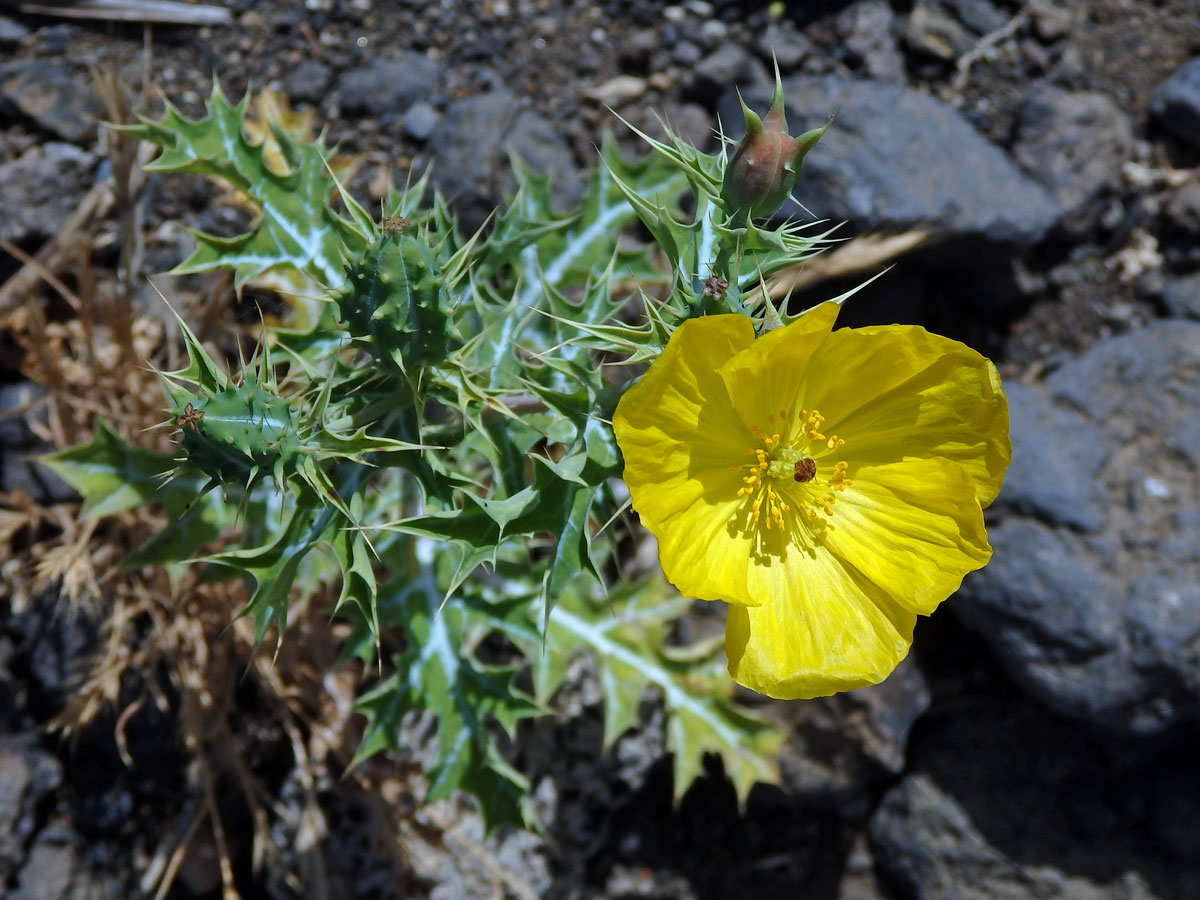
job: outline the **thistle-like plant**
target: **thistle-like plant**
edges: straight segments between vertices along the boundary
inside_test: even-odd
[[[366,723],[359,756],[396,748],[405,715],[425,710],[437,720],[437,762],[427,774],[431,799],[460,788],[474,794],[487,824],[529,823],[525,780],[501,751],[497,738],[531,716],[545,715],[575,653],[592,653],[604,697],[607,743],[635,725],[642,696],[653,687],[664,705],[678,796],[700,772],[703,754],[717,753],[742,797],[755,781],[776,779],[777,731],[733,701],[718,643],[681,646],[672,638],[691,605],[658,576],[621,574],[631,540],[618,524],[628,503],[611,416],[640,363],[656,359],[679,324],[702,313],[737,313],[761,332],[790,319],[766,294],[764,278],[815,253],[823,238],[789,224],[766,226],[755,219],[793,184],[797,153],[763,154],[764,129],[752,130],[727,169],[728,152],[710,156],[671,134],[634,163],[606,141],[578,209],[566,216],[552,212],[548,182],[516,162],[517,193],[478,234],[462,234],[447,206],[422,179],[390,194],[377,221],[331,174],[326,147],[273,125],[269,141],[251,141],[243,124],[248,101],[233,106],[215,87],[201,119],[189,120],[173,108],[126,131],[162,149],[150,171],[205,175],[225,181],[258,210],[250,231],[232,238],[196,233],[197,248],[177,273],[231,269],[239,286],[268,274],[302,277],[324,287],[322,311],[302,331],[267,327],[256,355],[230,374],[182,321],[188,365],[162,374],[170,424],[180,435],[176,459],[127,445],[101,424],[92,443],[61,453],[49,462],[101,516],[146,503],[164,504],[172,522],[127,561],[135,565],[200,563],[247,583],[245,615],[253,617],[259,641],[286,641],[290,610],[319,586],[331,587],[332,613],[352,624],[344,650],[375,674],[358,702]],[[648,247],[621,238],[635,220],[653,237]],[[783,129],[779,96],[771,128]],[[820,135],[797,138],[806,152]]]

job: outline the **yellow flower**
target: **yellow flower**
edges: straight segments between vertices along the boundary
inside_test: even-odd
[[[665,575],[686,595],[730,603],[725,645],[732,678],[751,689],[779,698],[812,698],[883,681],[909,651],[916,614],[927,615],[991,557],[981,512],[997,495],[1010,457],[1007,405],[995,367],[975,350],[912,325],[831,330],[839,308],[829,302],[756,340],[748,317],[721,314],[683,322],[647,374],[624,395],[613,418],[634,508],[657,541]]]

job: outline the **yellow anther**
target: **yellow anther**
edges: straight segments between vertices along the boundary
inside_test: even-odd
[[[745,498],[748,505],[748,527],[779,531],[787,534],[790,520],[785,516],[802,514],[810,520],[819,520],[821,515],[832,516],[836,495],[852,482],[846,477],[847,464],[844,460],[816,465],[810,454],[816,455],[821,443],[828,450],[836,450],[846,443],[835,434],[824,435],[820,429],[826,418],[817,410],[801,409],[795,412],[797,425],[784,429],[790,417],[786,410],[766,415],[767,422],[783,431],[768,434],[758,427],[749,429],[761,446],[742,449],[743,454],[753,458],[745,465],[731,467],[731,471],[741,471],[743,483],[737,493],[738,498]],[[796,478],[797,466],[806,461],[814,471],[809,478]],[[791,493],[791,502],[785,500],[784,491]]]

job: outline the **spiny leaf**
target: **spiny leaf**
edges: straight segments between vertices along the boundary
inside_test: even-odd
[[[692,601],[680,597],[658,578],[640,584],[619,586],[606,598],[594,598],[585,590],[567,591],[550,614],[543,644],[540,630],[498,619],[495,624],[523,649],[533,668],[533,677],[539,699],[545,700],[559,688],[567,670],[566,661],[576,652],[589,651],[596,657],[605,705],[605,745],[639,724],[638,709],[644,691],[650,686],[660,690],[667,715],[667,750],[673,754],[674,789],[677,800],[703,771],[704,753],[720,754],[726,771],[743,801],[756,782],[777,783],[779,776],[776,758],[782,735],[776,728],[730,701],[732,685],[711,645],[701,651],[708,658],[699,661],[674,651],[665,644],[672,623],[689,610]]]
[[[438,761],[429,772],[428,800],[443,798],[458,788],[476,796],[487,829],[507,824],[529,827],[533,820],[526,798],[528,786],[524,778],[505,760],[489,730],[493,722],[511,737],[519,720],[541,713],[539,705],[513,687],[514,667],[487,666],[474,657],[466,641],[474,611],[458,597],[444,603],[435,550],[428,540],[402,542],[409,561],[402,576],[389,581],[380,592],[381,616],[387,621],[403,623],[408,635],[407,649],[392,660],[395,672],[359,700],[358,709],[368,718],[357,760],[384,749],[398,749],[401,723],[411,710],[428,710],[438,719]]]
[[[92,441],[42,458],[42,462],[83,497],[87,513],[92,517],[101,518],[126,510],[152,503],[165,501],[169,496],[194,495],[199,490],[195,481],[166,481],[165,476],[176,468],[176,462],[169,457],[130,445],[100,420]]]
[[[192,122],[169,104],[161,121],[144,120],[123,130],[163,148],[160,157],[146,167],[154,171],[200,173],[225,179],[261,208],[259,218],[249,232],[229,239],[199,232],[194,233],[199,245],[192,255],[175,269],[175,273],[191,273],[232,267],[239,285],[270,269],[286,265],[305,272],[324,284],[335,288],[343,282],[343,253],[360,251],[367,239],[362,224],[367,215],[355,204],[350,204],[351,220],[334,213],[329,204],[335,196],[344,196],[327,166],[328,153],[320,142],[300,142],[281,128],[272,129],[275,142],[254,144],[247,138],[242,124],[249,104],[248,94],[236,107],[227,100],[216,81],[206,104],[207,115]],[[275,172],[268,163],[267,149],[281,153],[291,171]]]

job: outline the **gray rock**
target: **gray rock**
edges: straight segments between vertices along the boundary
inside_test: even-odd
[[[904,896],[920,900],[993,900],[998,897],[1038,896],[1024,891],[1011,892],[1014,875],[1019,880],[1020,874],[1001,852],[990,846],[962,808],[926,775],[914,775],[904,779],[898,787],[889,792],[871,822],[870,835],[876,863],[888,879],[900,887]]]
[[[1010,466],[999,505],[1051,524],[1091,532],[1098,531],[1106,521],[1111,499],[1101,479],[1103,459],[1095,450],[1103,444],[1099,430],[1079,412],[1056,404],[1043,392],[1018,383],[1006,385],[1010,411],[1010,426],[1015,464]]]
[[[411,106],[404,115],[403,126],[405,133],[411,138],[418,141],[426,141],[433,133],[437,126],[438,116],[433,106],[424,101],[418,101]]]
[[[810,214],[837,222],[847,218],[861,228],[897,229],[915,226],[932,227],[948,237],[977,238],[1000,244],[1030,245],[1042,239],[1058,219],[1060,210],[1047,191],[1019,170],[1011,160],[950,107],[925,94],[893,85],[828,76],[785,80],[788,123],[793,134],[821,125],[836,111],[835,124],[807,157],[794,194],[800,202],[788,201],[779,212],[807,221]],[[722,100],[723,120],[728,131],[742,123],[735,96]],[[770,90],[746,91],[747,102],[759,110],[768,107]]]
[[[736,87],[744,90],[751,85],[767,83],[768,78],[767,71],[761,62],[741,45],[732,42],[724,44],[701,60],[695,67],[693,75],[693,84],[696,90],[715,97]]]
[[[808,57],[816,52],[816,48],[812,41],[803,33],[797,31],[790,21],[785,19],[781,22],[770,24],[760,37],[757,49],[764,58],[776,60],[782,72],[789,73],[798,68]]]
[[[73,78],[66,66],[49,63],[39,58],[7,64],[0,68],[0,107],[7,105],[19,114],[32,120],[41,128],[53,135],[73,143],[83,143],[94,135],[100,108],[94,91],[86,78]]]
[[[87,885],[81,884],[85,877],[80,877],[80,861],[74,845],[76,835],[64,828],[48,828],[41,832],[30,849],[28,859],[18,875],[16,890],[7,896],[12,900],[80,900],[88,895]]]
[[[1008,483],[996,504],[990,535],[995,553],[991,565],[967,579],[952,609],[994,649],[1003,666],[1038,699],[1060,713],[1120,731],[1152,734],[1200,710],[1200,517],[1195,506],[1200,487],[1200,323],[1175,320],[1104,341],[1054,373],[1040,387],[1011,389],[1014,451]]]
[[[781,754],[781,771],[784,784],[792,795],[836,808],[844,815],[866,814],[880,780],[900,773],[905,767],[905,750],[911,726],[929,706],[930,694],[923,675],[911,660],[905,660],[884,683],[791,707],[791,732]]]
[[[937,2],[918,2],[908,15],[904,30],[905,43],[911,49],[945,60],[953,60],[969,51],[975,42],[972,33]]]
[[[6,16],[0,16],[0,47],[13,47],[30,34],[30,30],[26,26]]]
[[[1073,92],[1042,85],[1024,101],[1019,113],[1013,156],[1025,170],[1051,191],[1063,211],[1061,225],[1071,235],[1081,235],[1091,227],[1105,207],[1105,195],[1117,191],[1121,185],[1121,166],[1132,156],[1134,141],[1133,129],[1129,118],[1116,103],[1105,94],[1090,92]]]
[[[672,49],[672,60],[679,65],[687,67],[695,66],[703,57],[703,50],[696,44],[690,41],[685,40],[677,43]]]
[[[33,148],[17,159],[0,165],[0,236],[15,243],[21,243],[52,236],[75,207],[94,162],[94,158],[73,145],[51,142],[39,148]]]
[[[482,223],[495,207],[501,196],[515,190],[508,156],[514,153],[525,161],[535,172],[549,176],[554,195],[564,208],[572,204],[582,191],[582,179],[563,139],[548,121],[504,87],[490,92],[456,101],[450,104],[428,144],[436,151],[433,167],[435,184],[451,201],[461,218],[464,228],[471,229]]]
[[[699,37],[704,46],[710,48],[727,40],[729,33],[729,27],[724,21],[713,19],[704,22],[700,29]]]
[[[1200,237],[1200,181],[1190,181],[1181,186],[1170,195],[1163,207],[1164,220],[1170,229],[1191,240]]]
[[[912,747],[913,771],[885,796],[868,825],[876,865],[899,896],[925,900],[1170,900],[1197,897],[1199,812],[1192,799],[1197,786],[1191,754],[1163,752],[1146,758],[1126,757],[1098,736],[1025,705],[993,700],[940,720]]]
[[[852,60],[860,65],[865,73],[874,79],[902,85],[905,81],[905,63],[895,38],[895,16],[890,5],[882,0],[866,0],[847,7],[837,16],[835,25],[841,36],[841,44]]]
[[[942,59],[953,60],[973,49],[980,37],[1004,27],[1008,17],[987,0],[917,0],[905,22],[904,35],[906,43],[913,49]]]
[[[37,824],[38,806],[44,797],[60,785],[62,778],[61,767],[57,760],[38,748],[35,740],[25,736],[0,740],[0,884],[6,882],[25,860],[27,842]]]
[[[37,30],[36,35],[39,42],[41,51],[48,57],[55,58],[61,58],[71,46],[74,36],[70,26],[65,23],[43,26]]]
[[[283,81],[285,91],[293,101],[316,103],[323,99],[328,92],[332,79],[332,73],[329,67],[321,61],[313,59],[304,61],[286,75]]]
[[[989,0],[941,0],[941,5],[949,10],[968,28],[975,34],[982,36],[1003,28],[1009,22],[1009,15]]]
[[[1163,301],[1172,315],[1194,319],[1200,319],[1200,272],[1196,272],[1189,275],[1172,279],[1165,284],[1162,295]],[[1196,436],[1200,440],[1200,433]]]
[[[36,438],[29,425],[30,418],[29,409],[47,393],[44,388],[32,382],[24,381],[0,385],[0,448],[24,449],[32,446]],[[41,422],[45,420],[44,407],[35,414]]]
[[[405,51],[397,60],[375,60],[367,66],[345,72],[338,81],[338,90],[343,111],[353,115],[387,116],[401,114],[419,100],[428,100],[437,94],[443,77],[438,62],[418,53]]]
[[[1194,145],[1200,145],[1200,57],[1197,57],[1177,70],[1155,90],[1150,99],[1149,112],[1161,125],[1177,137]]]

